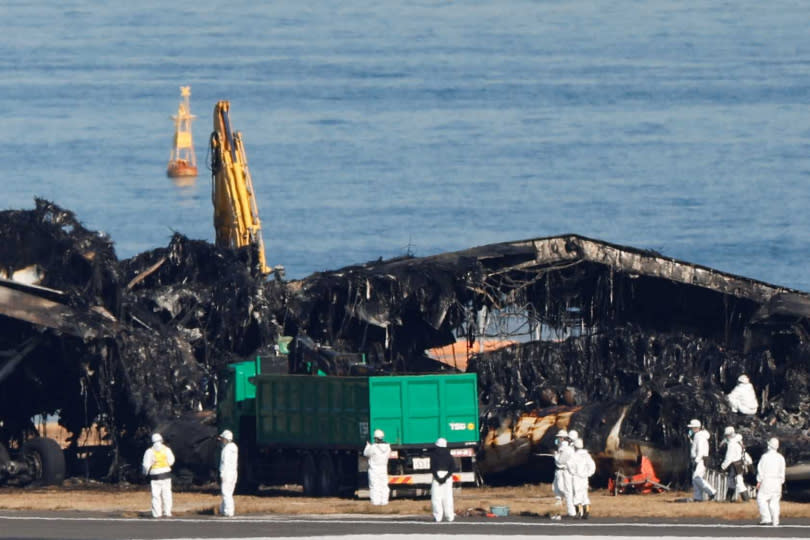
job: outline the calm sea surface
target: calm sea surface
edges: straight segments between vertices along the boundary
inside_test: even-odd
[[[213,240],[207,149],[213,107],[218,99],[230,99],[233,126],[242,131],[258,198],[270,263],[285,265],[291,277],[409,251],[423,255],[501,241],[572,232],[639,247],[775,283],[810,291],[810,4],[804,0],[747,1],[577,0],[221,2],[119,2],[5,0],[0,11],[0,159],[4,178],[1,208],[30,208],[38,195],[74,210],[85,225],[111,235],[120,258],[165,245],[174,230],[195,238]],[[201,174],[193,185],[177,185],[165,176],[180,85],[191,85],[195,143]]]

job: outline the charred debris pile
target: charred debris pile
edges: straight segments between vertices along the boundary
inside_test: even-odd
[[[272,346],[278,333],[273,298],[284,298],[258,273],[251,250],[233,252],[175,234],[168,246],[119,262],[109,239],[83,227],[72,213],[44,200],[37,200],[35,209],[0,212],[0,267],[4,272],[0,296],[0,414],[3,444],[18,440],[31,430],[32,416],[58,414],[60,424],[75,434],[94,424],[104,427],[116,453],[109,474],[125,471],[120,465],[135,463],[150,430],[181,417],[212,409],[216,398],[216,374],[227,363]],[[199,442],[210,448],[214,442],[204,440],[214,432],[195,430],[195,440],[174,444],[178,457],[199,455]]]
[[[656,253],[571,235],[491,245],[428,257],[378,261],[309,277],[292,300],[297,313],[308,314],[300,329],[320,341],[364,351],[390,370],[465,369],[479,374],[484,449],[480,464],[486,474],[531,466],[533,456],[550,450],[557,427],[570,426],[584,431],[591,447],[614,468],[623,460],[634,462],[640,452],[657,455],[656,465],[664,474],[685,470],[686,423],[695,416],[706,422],[718,445],[725,424],[735,425],[745,435],[753,455],[761,451],[767,436],[780,435],[786,455],[794,462],[810,460],[810,349],[808,343],[810,295],[668,258]],[[761,413],[753,418],[731,413],[724,397],[744,372],[749,375],[759,394]]]
[[[557,426],[569,425],[585,432],[590,448],[613,460],[632,459],[642,448],[659,455],[658,469],[682,470],[670,449],[683,453],[685,425],[692,416],[704,420],[717,438],[726,422],[739,426],[755,449],[768,433],[782,436],[789,461],[810,460],[810,350],[808,346],[810,299],[806,294],[663,257],[658,254],[571,235],[504,243],[426,257],[374,261],[289,282],[261,276],[253,250],[230,251],[175,234],[168,246],[119,262],[109,239],[83,227],[72,213],[40,199],[33,210],[0,212],[0,322],[0,414],[3,443],[23,437],[33,415],[58,413],[61,423],[74,434],[95,423],[105,426],[117,456],[109,470],[111,477],[138,459],[149,431],[179,418],[184,448],[172,443],[180,460],[204,461],[211,452],[213,428],[198,420],[216,405],[218,371],[229,362],[272,352],[281,335],[294,336],[289,365],[292,371],[320,370],[330,374],[475,371],[479,376],[483,420],[481,469],[492,474],[533,465],[533,456],[548,449]],[[723,398],[741,373],[748,373],[759,393],[763,411],[754,418],[731,414]]]

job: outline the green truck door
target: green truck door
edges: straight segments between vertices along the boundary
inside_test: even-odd
[[[444,407],[444,426],[445,430],[442,435],[447,439],[449,444],[468,443],[478,444],[479,438],[479,431],[478,422],[479,418],[477,378],[475,374],[466,374],[460,376],[447,378],[443,383],[444,393],[443,399]]]
[[[387,442],[396,445],[415,445],[424,446],[434,443],[437,438],[444,437],[452,444],[476,443],[478,439],[477,381],[474,374],[458,375],[436,375],[369,377],[370,430],[381,429],[385,432]]]

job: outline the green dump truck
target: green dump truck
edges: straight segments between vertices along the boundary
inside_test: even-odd
[[[240,448],[239,487],[247,492],[261,485],[301,484],[305,494],[312,496],[351,495],[367,487],[367,463],[361,452],[374,429],[382,429],[392,447],[392,456],[389,462],[389,482],[393,490],[427,488],[431,482],[429,453],[437,437],[444,437],[457,461],[456,482],[475,483],[474,463],[479,437],[477,380],[475,374],[344,377],[261,373],[261,361],[257,360],[229,365],[218,411],[219,429],[231,429]]]

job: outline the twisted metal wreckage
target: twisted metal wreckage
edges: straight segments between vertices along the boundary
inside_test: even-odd
[[[803,488],[810,478],[810,295],[638,250],[572,235],[504,243],[426,257],[379,260],[290,282],[262,277],[254,250],[231,251],[175,234],[168,246],[119,262],[109,239],[80,225],[72,213],[39,199],[34,210],[1,211],[0,279],[0,441],[13,446],[31,433],[34,415],[58,413],[60,423],[73,434],[91,426],[104,427],[112,457],[97,474],[112,479],[124,477],[138,458],[150,429],[174,430],[177,458],[197,473],[204,472],[216,453],[210,412],[216,406],[218,373],[227,363],[255,355],[271,355],[281,336],[295,336],[285,372],[321,371],[331,375],[465,370],[478,373],[482,416],[480,470],[486,479],[525,479],[549,470],[547,454],[559,426],[579,429],[599,459],[602,477],[635,465],[644,453],[666,481],[687,481],[686,424],[691,417],[702,418],[712,432],[716,450],[724,425],[736,425],[756,458],[768,436],[781,438],[793,487]],[[760,395],[760,413],[754,417],[732,414],[724,398],[740,373],[748,373]],[[364,362],[341,352],[364,353]]]

